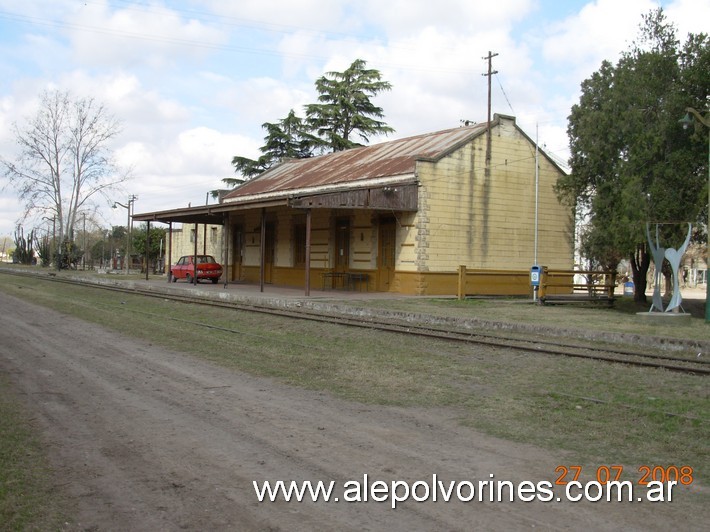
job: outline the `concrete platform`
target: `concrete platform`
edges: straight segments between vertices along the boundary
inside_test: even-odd
[[[308,297],[303,288],[297,288],[272,284],[265,284],[262,292],[259,284],[236,282],[229,283],[225,288],[224,283],[213,284],[203,281],[194,285],[183,280],[175,282],[168,282],[166,277],[150,276],[148,280],[137,280],[133,277],[129,280],[138,286],[161,287],[178,290],[186,290],[197,291],[208,294],[221,294],[237,299],[243,298],[272,300],[273,299],[298,300],[302,301],[313,300],[366,300],[381,299],[385,300],[402,299],[409,299],[426,296],[411,296],[388,292],[379,292],[363,290],[355,290],[335,289],[329,290],[311,289]],[[108,276],[109,279],[120,280],[120,276]]]

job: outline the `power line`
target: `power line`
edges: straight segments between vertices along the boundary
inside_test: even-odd
[[[152,35],[142,32],[135,32],[54,20],[4,11],[0,11],[0,19],[4,19],[25,24],[60,29],[67,29],[136,40],[214,50],[281,57],[292,57],[314,59],[325,61],[329,56],[253,47],[214,43],[197,40],[177,38],[165,35]],[[281,26],[253,21],[248,24],[225,21],[223,17],[201,13],[201,16],[216,19],[212,24],[216,23],[225,26],[246,28],[267,32],[288,34],[297,31],[304,31],[304,28],[293,26]],[[394,67],[410,71],[469,74],[473,72],[466,69],[424,66],[419,63],[410,64],[377,62],[381,67]],[[346,38],[354,43],[359,42],[355,36],[344,34],[305,29],[305,31],[327,38]],[[411,47],[403,47],[389,42],[388,48],[395,49],[414,51]],[[161,14],[157,9],[139,9],[133,8],[134,11]],[[188,10],[170,9],[177,12],[192,13]],[[267,26],[277,27],[282,29],[272,29]],[[232,19],[238,21],[243,19]]]
[[[207,23],[216,23],[224,26],[244,28],[270,32],[288,34],[296,31],[313,33],[317,35],[356,39],[355,35],[339,32],[325,31],[318,29],[287,25],[213,14],[202,11],[171,6],[169,9],[157,9],[153,6],[145,4],[139,4],[130,0],[113,0],[113,4],[122,5],[122,10],[143,13],[151,13],[162,16],[167,11],[174,13],[181,13]],[[85,0],[84,4],[91,4],[103,7],[105,3]]]
[[[223,45],[201,41],[182,39],[168,36],[150,35],[142,33],[96,27],[79,24],[49,20],[35,17],[4,12],[0,12],[0,18],[12,21],[34,25],[62,29],[71,29],[81,31],[133,39],[138,39],[146,41],[220,50],[249,52],[276,55],[283,55],[282,53],[268,50],[228,45]],[[294,55],[306,55],[304,54],[291,54]]]
[[[508,106],[513,114],[514,115],[516,114],[508,97],[503,87],[500,78],[496,71],[496,73],[495,77],[498,82],[501,91],[508,105]]]

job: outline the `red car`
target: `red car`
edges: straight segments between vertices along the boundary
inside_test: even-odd
[[[223,272],[222,266],[210,255],[191,255],[181,257],[177,263],[171,267],[170,275],[173,283],[183,278],[188,282],[192,282],[195,272],[195,261],[197,266],[196,277],[197,283],[201,279],[210,279],[214,285],[217,283]]]

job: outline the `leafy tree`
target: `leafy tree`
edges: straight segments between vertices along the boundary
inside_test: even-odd
[[[112,226],[109,238],[109,240],[114,248],[118,249],[121,253],[125,254],[126,250],[126,242],[128,230],[127,226]]]
[[[663,238],[668,242],[682,242],[683,221],[700,221],[706,201],[707,159],[704,153],[707,144],[685,134],[679,121],[688,106],[704,106],[710,83],[707,73],[710,50],[707,35],[691,35],[682,47],[676,38],[674,26],[667,23],[662,10],[658,9],[643,17],[640,39],[614,65],[604,60],[599,70],[582,83],[582,93],[579,103],[573,106],[567,126],[571,145],[571,174],[559,178],[556,188],[559,197],[587,213],[587,223],[581,234],[581,248],[594,263],[614,269],[622,257],[630,258],[635,286],[635,300],[645,302],[646,275],[650,261],[646,244],[645,227],[647,222],[669,222],[661,227]]]
[[[125,257],[127,229],[125,226],[114,226],[109,230],[100,229],[94,233],[94,242],[90,247],[91,258],[93,262],[105,265],[111,263],[111,259],[116,251]]]
[[[96,199],[124,180],[128,176],[122,175],[111,159],[109,143],[119,132],[119,123],[109,115],[105,107],[99,104],[92,98],[72,98],[68,92],[48,91],[40,95],[40,105],[36,115],[21,129],[16,123],[13,128],[19,153],[15,161],[0,158],[0,164],[10,184],[16,188],[19,198],[24,204],[24,218],[39,213],[56,217],[58,224],[58,238],[60,242],[70,239],[80,209],[86,209]]]
[[[383,117],[383,110],[372,103],[371,98],[384,91],[391,89],[391,84],[381,80],[380,72],[374,69],[365,69],[366,61],[357,59],[343,72],[329,72],[315,82],[319,103],[305,105],[306,119],[299,118],[292,109],[287,117],[275,123],[265,123],[261,126],[266,130],[265,145],[260,148],[262,155],[256,160],[236,155],[231,161],[236,171],[247,179],[258,175],[283,160],[290,158],[307,158],[321,152],[344,150],[362,145],[350,139],[356,133],[365,143],[372,135],[389,134],[395,130],[378,119]],[[222,181],[232,188],[243,181],[242,180],[226,178]]]
[[[319,95],[317,104],[306,105],[306,115],[309,128],[320,137],[319,145],[335,151],[345,150],[362,145],[350,139],[355,132],[365,142],[373,135],[393,133],[394,129],[377,119],[384,116],[382,108],[375,106],[370,99],[381,92],[391,90],[391,83],[382,80],[379,70],[366,68],[366,61],[357,58],[344,72],[330,72],[316,81],[316,88]]]
[[[60,269],[76,269],[78,264],[84,254],[84,252],[78,244],[69,239],[66,239],[61,243],[59,252],[55,254],[54,258],[56,263],[58,263]]]
[[[150,227],[150,241],[148,249],[148,260],[154,262],[159,258],[160,252],[161,241],[165,242],[167,232],[165,228]],[[137,253],[143,256],[146,256],[146,239],[147,233],[146,228],[146,224],[142,224],[142,230],[136,231],[133,236],[132,249]],[[164,243],[163,245],[163,250],[165,250]]]
[[[92,263],[96,263],[99,265],[105,264],[110,259],[111,255],[111,249],[109,243],[105,240],[97,240],[91,245],[89,250],[91,257]]]
[[[246,178],[251,178],[263,172],[284,159],[295,158],[306,158],[311,156],[313,152],[313,142],[312,137],[307,131],[302,120],[291,109],[287,117],[276,123],[262,123],[262,128],[266,130],[268,134],[264,139],[265,145],[259,149],[263,153],[256,161],[245,157],[235,156],[232,161],[236,171]],[[240,181],[233,179],[224,179],[223,182],[235,187]]]

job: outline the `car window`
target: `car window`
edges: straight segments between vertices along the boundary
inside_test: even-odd
[[[178,262],[177,265],[184,265],[185,263],[185,257],[181,257]]]

